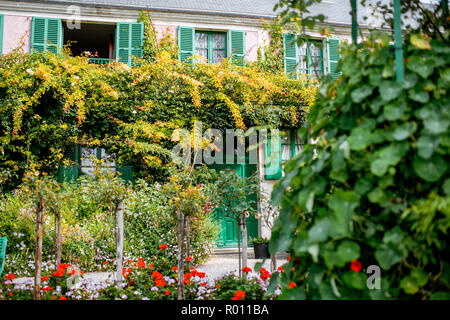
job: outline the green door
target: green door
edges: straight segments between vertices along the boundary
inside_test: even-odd
[[[233,248],[238,246],[237,225],[236,220],[223,216],[223,212],[220,208],[216,210],[215,215],[216,219],[220,222],[221,230],[217,244],[218,247],[225,248]],[[232,165],[220,164],[216,164],[211,167],[218,171],[225,169],[236,169],[237,173],[242,177],[247,177],[253,174],[256,170],[256,164],[252,165],[248,164],[238,164]],[[255,238],[258,236],[258,222],[255,217],[252,216],[246,219],[247,227],[247,231],[248,239]],[[256,195],[250,195],[250,197],[256,198]],[[251,245],[250,241],[248,245]]]

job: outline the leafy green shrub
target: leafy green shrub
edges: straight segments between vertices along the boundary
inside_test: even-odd
[[[450,180],[449,176],[450,150],[450,99],[448,93],[450,82],[450,48],[447,41],[431,40],[429,49],[422,49],[410,44],[405,47],[405,79],[402,84],[395,81],[394,48],[388,45],[389,37],[372,34],[365,48],[357,49],[353,46],[344,46],[340,67],[342,74],[339,80],[326,79],[319,90],[318,102],[311,108],[307,125],[318,139],[317,145],[307,145],[302,153],[286,165],[286,175],[276,186],[272,196],[275,202],[282,205],[280,216],[273,231],[270,251],[291,250],[293,257],[287,265],[280,282],[284,288],[293,280],[304,293],[297,296],[312,299],[364,299],[413,298],[422,299],[449,298],[450,272],[448,249],[448,228],[450,224]],[[370,273],[367,269],[371,264],[381,268],[381,288],[370,290],[366,282]],[[377,284],[373,279],[369,279],[369,284]],[[422,44],[428,41],[424,36]]]
[[[137,184],[134,192],[129,195],[125,207],[126,220],[125,225],[125,254],[131,257],[143,257],[150,258],[157,254],[161,254],[158,247],[163,244],[167,245],[170,249],[164,252],[170,262],[175,265],[177,248],[176,227],[176,216],[174,212],[174,208],[169,204],[170,197],[159,184],[154,185],[150,185],[141,180]],[[218,237],[219,228],[211,215],[205,214],[200,214],[190,218],[191,238],[190,246],[191,250],[190,254],[195,263],[201,263],[209,256]]]

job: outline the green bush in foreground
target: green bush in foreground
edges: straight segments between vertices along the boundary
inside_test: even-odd
[[[405,47],[405,80],[401,84],[395,81],[394,47],[388,45],[389,37],[382,34],[377,40],[373,33],[364,49],[357,49],[353,46],[344,46],[340,67],[342,74],[338,81],[326,79],[319,90],[318,102],[311,108],[308,120],[313,136],[319,138],[317,144],[306,146],[302,153],[286,165],[286,175],[277,185],[272,196],[276,204],[281,203],[282,209],[272,235],[271,252],[291,250],[293,256],[281,277],[273,277],[272,281],[286,288],[292,281],[298,285],[295,289],[285,292],[290,298],[301,299],[450,299],[450,276],[448,230],[450,223],[450,180],[449,176],[450,150],[450,99],[448,93],[450,82],[450,48],[447,41],[430,40],[418,35],[411,37],[411,43]],[[380,288],[368,289],[372,285],[377,286],[376,278],[367,279],[374,272],[366,269],[373,264],[381,271]]]

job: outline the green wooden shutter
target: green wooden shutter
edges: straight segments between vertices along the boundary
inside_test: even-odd
[[[67,149],[64,153],[64,158],[70,160],[75,164],[68,166],[61,166],[58,173],[58,180],[60,183],[67,182],[74,182],[78,179],[80,172],[79,164],[80,154],[80,149],[78,145],[74,147]]]
[[[296,40],[296,35],[292,34],[284,34],[283,38],[284,46],[284,67],[285,71],[289,76],[290,78],[297,79],[297,74],[296,70],[298,63],[298,52]]]
[[[144,23],[138,22],[136,23],[118,23],[116,30],[116,59],[125,64],[132,66],[136,64],[134,61],[133,57],[142,57],[143,55],[144,27]]]
[[[328,70],[328,74],[330,74],[332,78],[336,80],[339,78],[340,72],[337,71],[337,67],[339,59],[340,59],[339,48],[340,40],[338,39],[331,38],[327,38],[327,50]]]
[[[265,159],[266,157],[265,166],[265,179],[270,180],[279,180],[282,176],[282,170],[281,163],[282,165],[281,152],[281,138],[279,138],[277,144],[272,144],[272,138],[268,137],[265,147]]]
[[[184,62],[193,56],[195,51],[195,29],[192,27],[187,27],[179,26],[178,29],[178,37],[179,57],[180,61]],[[187,62],[192,63],[192,59],[191,59]]]
[[[47,50],[56,53],[60,53],[62,49],[62,24],[61,19],[49,18],[33,17],[32,20],[31,43],[31,50],[32,54],[35,51],[42,52]]]
[[[245,62],[245,31],[241,31],[231,30],[228,33],[228,45],[229,51],[228,56],[231,57],[231,61],[236,64],[242,66],[244,66]]]
[[[4,17],[3,15],[0,15],[0,57],[2,56],[3,52],[2,50],[3,46],[3,28],[4,30],[3,26],[4,22],[3,23]]]
[[[126,166],[121,166],[117,168],[117,172],[121,173],[120,177],[128,184],[129,182],[133,183],[134,181],[132,175],[132,168],[134,168],[130,165],[124,165]]]

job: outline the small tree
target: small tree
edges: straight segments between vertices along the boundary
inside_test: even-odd
[[[242,277],[242,258],[245,265],[247,261],[247,245],[246,218],[256,213],[256,200],[252,199],[251,195],[259,195],[260,190],[259,185],[259,177],[257,173],[249,177],[244,178],[240,177],[234,170],[227,169],[220,172],[213,187],[213,192],[215,199],[215,203],[217,203],[222,211],[224,216],[235,220],[237,224],[238,245],[239,265],[239,273]],[[241,255],[241,236],[242,234],[243,246],[243,254]]]

